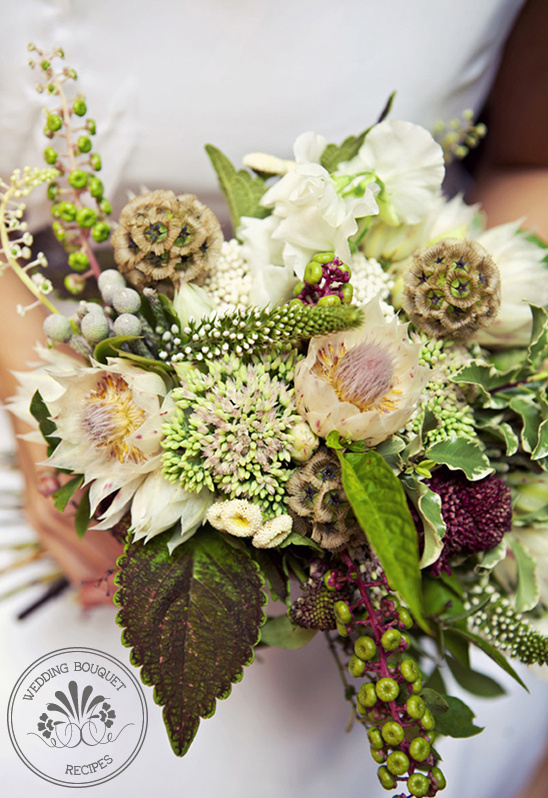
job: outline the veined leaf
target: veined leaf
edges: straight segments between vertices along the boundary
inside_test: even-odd
[[[56,437],[55,434],[57,427],[50,417],[50,412],[39,391],[35,390],[29,408],[30,413],[38,423],[40,431],[45,440],[48,444],[48,456],[52,453],[60,442],[60,438]]]
[[[305,628],[292,624],[287,615],[268,618],[265,624],[261,629],[261,643],[285,649],[297,649],[302,647],[308,643],[315,635],[318,630]]]
[[[489,460],[477,443],[461,438],[453,438],[433,444],[425,453],[426,457],[440,464],[446,465],[450,470],[462,470],[470,481],[480,480],[492,473],[494,469],[490,465]]]
[[[261,624],[266,620],[262,607],[265,602],[264,583],[256,563],[245,550],[231,546],[218,533],[206,527],[169,554],[166,535],[159,535],[147,543],[128,543],[124,556],[119,561],[120,569],[117,579],[120,588],[114,600],[121,607],[117,620],[124,629],[122,641],[132,649],[132,663],[141,669],[143,683],[155,686],[154,697],[157,703],[164,706],[164,720],[174,752],[180,757],[186,753],[197,731],[201,719],[214,715],[216,699],[225,698],[230,694],[232,683],[242,680],[244,666],[252,662]]]
[[[484,697],[496,697],[506,694],[505,689],[496,681],[488,676],[463,665],[456,659],[448,657],[447,662],[452,673],[456,681],[465,689],[472,694]]]
[[[419,567],[424,568],[436,562],[441,554],[443,547],[443,537],[447,529],[441,513],[441,497],[429,488],[425,483],[413,476],[405,475],[404,483],[417,510],[423,522],[424,532],[424,549]]]
[[[251,173],[244,169],[237,171],[228,158],[219,150],[213,146],[208,144],[205,148],[217,175],[220,187],[225,197],[230,214],[234,231],[237,231],[241,217],[246,216],[258,218],[264,218],[269,215],[270,211],[260,205],[260,200],[266,191],[265,182],[260,176],[253,177]]]
[[[362,454],[338,454],[341,463],[343,487],[356,517],[378,557],[391,587],[399,593],[408,606],[416,621],[428,632],[428,625],[423,615],[417,532],[409,510],[402,485],[380,455],[373,451]]]
[[[518,576],[517,589],[515,598],[516,606],[516,610],[520,613],[529,611],[535,607],[540,599],[540,588],[538,579],[535,559],[530,555],[520,541],[514,535],[510,534],[506,536],[508,544],[512,551],[516,562]]]
[[[500,651],[481,637],[467,630],[457,627],[451,627],[455,633],[461,635],[485,652],[491,658],[507,673],[513,678],[528,692],[528,688]]]
[[[321,165],[330,173],[334,172],[340,163],[350,160],[357,155],[365,139],[366,135],[371,128],[368,128],[357,136],[348,136],[340,146],[333,143],[327,145],[320,159]]]
[[[59,512],[63,512],[65,510],[66,506],[74,494],[82,484],[84,480],[84,475],[79,475],[74,477],[53,493],[52,497],[56,508]]]
[[[475,726],[472,722],[475,716],[471,709],[461,700],[452,696],[444,696],[445,700],[449,706],[449,710],[436,717],[436,731],[444,735],[456,738],[462,738],[474,736],[483,731],[483,728]]]

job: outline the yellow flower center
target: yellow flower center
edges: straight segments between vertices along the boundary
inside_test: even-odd
[[[146,459],[145,454],[127,440],[130,435],[141,426],[145,419],[145,412],[133,400],[132,392],[126,381],[120,375],[108,374],[101,379],[95,390],[89,393],[85,399],[82,417],[82,423],[94,446],[106,449],[107,456],[117,459],[121,462],[140,462]]]
[[[399,393],[393,390],[394,380],[394,366],[392,356],[386,348],[374,342],[363,342],[347,351],[344,342],[335,347],[330,343],[318,352],[317,359],[312,371],[332,387],[340,401],[348,402],[356,406],[363,412],[376,409],[382,412],[394,409],[393,403],[388,397],[389,392]]]

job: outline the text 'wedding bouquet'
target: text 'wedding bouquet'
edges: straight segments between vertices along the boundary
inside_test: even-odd
[[[47,168],[18,170],[2,187],[1,232],[5,261],[48,309],[40,366],[20,376],[22,388],[11,409],[25,417],[29,410],[49,446],[49,467],[69,476],[52,496],[59,510],[78,502],[76,525],[81,536],[89,526],[126,541],[117,576],[118,621],[145,683],[153,684],[175,754],[185,754],[200,724],[241,677],[257,646],[300,647],[319,631],[326,634],[343,676],[346,698],[367,734],[382,786],[401,795],[433,796],[446,785],[435,746],[437,735],[470,736],[479,732],[465,703],[446,694],[439,662],[445,658],[456,680],[475,693],[502,693],[495,681],[470,669],[469,645],[477,646],[520,682],[507,657],[541,665],[548,659],[548,640],[534,628],[548,604],[546,543],[548,534],[548,311],[548,284],[542,244],[514,223],[484,231],[478,207],[441,195],[445,156],[458,155],[483,132],[469,123],[439,143],[423,127],[386,118],[337,147],[311,132],[296,139],[293,162],[253,153],[239,172],[217,148],[206,147],[230,210],[236,238],[225,242],[217,218],[195,196],[158,189],[132,198],[115,224],[98,175],[102,163],[92,144],[95,128],[82,95],[70,98],[64,88],[76,75],[32,46],[50,102],[45,118]],[[32,238],[23,223],[24,197],[39,184],[47,184],[57,240],[64,244],[72,271],[64,282],[74,294],[96,279],[99,292],[67,317],[51,304],[43,254],[31,255]],[[91,245],[111,240],[116,267],[100,271]],[[287,603],[287,612],[269,618],[264,608],[271,599]]]

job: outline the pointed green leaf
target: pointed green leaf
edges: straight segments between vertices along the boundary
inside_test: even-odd
[[[368,128],[357,136],[350,136],[346,138],[340,146],[333,143],[327,145],[320,159],[321,165],[330,173],[334,172],[340,163],[350,160],[357,155],[365,139],[366,135],[371,128]]]
[[[429,687],[425,687],[420,694],[428,708],[436,718],[445,713],[449,710],[449,705],[447,701],[447,696]]]
[[[88,527],[91,520],[89,490],[87,490],[83,495],[78,506],[75,516],[75,527],[79,538],[81,539],[84,535]]]
[[[450,470],[462,470],[470,481],[480,480],[492,473],[494,469],[490,465],[489,460],[477,443],[461,438],[455,438],[433,444],[426,452],[426,457],[440,464],[446,465]]]
[[[523,688],[529,692],[527,687],[516,672],[508,662],[502,653],[491,644],[478,635],[464,629],[456,627],[452,627],[454,632],[464,637],[486,653],[492,659],[507,673],[519,683]]]
[[[164,706],[164,720],[174,752],[180,757],[186,753],[197,731],[201,719],[214,715],[216,699],[225,698],[230,694],[232,683],[242,680],[243,666],[252,662],[261,624],[264,620],[263,605],[267,599],[262,589],[264,583],[256,564],[246,551],[229,545],[220,534],[206,527],[169,555],[166,535],[157,536],[148,543],[128,543],[125,554],[119,561],[118,590],[115,601],[121,607],[117,620],[124,629],[123,642],[132,649],[132,663],[141,669],[143,683],[155,686],[154,697],[157,703]]]
[[[261,629],[261,643],[285,649],[297,649],[302,647],[308,643],[315,635],[317,630],[313,629],[309,629],[293,625],[287,615],[282,615],[276,617],[268,618],[265,624]]]
[[[456,659],[448,656],[447,660],[449,667],[456,681],[466,690],[472,694],[484,697],[497,697],[505,694],[506,692],[500,684],[490,677],[463,665]]]
[[[511,534],[506,536],[509,545],[514,555],[517,568],[518,579],[515,600],[516,610],[520,613],[532,610],[538,603],[540,599],[540,588],[537,574],[536,561],[529,553],[518,539]]]
[[[84,475],[80,475],[74,477],[53,493],[52,498],[53,498],[56,509],[62,512],[65,510],[66,506],[74,494],[82,484],[84,479]]]
[[[120,335],[105,339],[96,345],[94,352],[94,359],[101,364],[107,364],[107,357],[119,357],[122,345],[131,341],[138,340],[139,336]]]
[[[449,706],[448,711],[436,717],[436,732],[456,738],[464,738],[473,736],[483,731],[483,728],[475,726],[472,722],[475,716],[471,709],[460,699],[450,696],[444,696],[445,699]]]
[[[532,315],[532,327],[530,343],[528,349],[528,360],[535,370],[539,368],[542,362],[548,355],[548,310],[541,306],[530,305],[529,305]]]
[[[43,400],[38,389],[33,395],[29,408],[30,413],[38,423],[40,431],[45,440],[48,444],[48,455],[51,454],[60,442],[60,438],[56,437],[54,433],[57,431],[57,427],[50,417],[50,411],[46,404]]]
[[[539,429],[542,419],[540,410],[534,396],[530,394],[525,395],[521,394],[512,398],[509,404],[510,408],[521,417],[523,426],[521,432],[521,443],[524,450],[529,453],[533,452],[537,444],[539,435]]]
[[[424,548],[420,564],[421,569],[431,565],[438,560],[443,548],[443,537],[447,529],[441,513],[441,497],[433,491],[423,482],[414,476],[406,475],[403,480],[405,487],[423,522],[424,534]]]
[[[356,517],[378,557],[391,587],[399,593],[408,606],[416,621],[427,631],[428,625],[423,614],[421,599],[421,578],[419,563],[417,532],[409,510],[402,485],[380,455],[373,451],[362,454],[338,454],[341,463],[343,487]]]
[[[260,201],[266,190],[265,182],[260,176],[253,177],[251,173],[244,169],[237,171],[228,158],[219,150],[211,145],[206,145],[205,149],[216,172],[220,187],[225,197],[231,218],[234,231],[238,228],[242,216],[264,218],[269,215],[270,211],[260,205]]]
[[[482,552],[480,555],[480,562],[476,568],[480,573],[482,569],[491,571],[499,562],[505,559],[507,552],[507,546],[506,535],[501,542],[494,548],[486,552]]]
[[[504,442],[506,449],[506,455],[511,456],[516,453],[519,447],[519,439],[509,423],[500,421],[502,414],[496,416],[489,419],[478,418],[478,414],[476,414],[475,421],[475,426],[491,435],[495,438]]]

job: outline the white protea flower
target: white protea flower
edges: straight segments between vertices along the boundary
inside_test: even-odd
[[[527,346],[530,338],[532,319],[527,302],[538,306],[548,304],[548,271],[542,262],[547,252],[533,242],[528,240],[525,233],[519,232],[523,219],[494,227],[478,235],[476,240],[489,252],[500,272],[501,292],[501,304],[498,315],[490,326],[480,331],[476,337],[480,345],[490,348]]]
[[[71,374],[54,373],[60,395],[47,401],[51,416],[57,427],[57,436],[62,440],[46,464],[85,476],[84,484],[90,484],[90,498],[91,512],[95,512],[100,502],[108,496],[119,491],[108,512],[111,523],[115,523],[124,514],[129,502],[148,474],[161,468],[161,452],[162,424],[169,419],[174,404],[163,379],[154,373],[146,371],[121,358],[109,358],[106,366],[93,362],[89,367],[78,363]]]
[[[417,363],[422,344],[410,342],[407,333],[408,324],[402,324],[395,318],[388,322],[383,315],[378,296],[364,307],[364,324],[356,329],[314,338],[310,342],[307,357],[297,364],[295,375],[295,390],[297,409],[319,436],[326,437],[329,432],[336,430],[343,436],[355,440],[365,440],[367,447],[376,445],[403,427],[415,408],[422,390],[430,377],[430,371]]]
[[[357,156],[349,161],[339,165],[337,175],[353,176],[356,184],[363,185],[364,180],[376,180],[381,189],[377,199],[380,217],[388,224],[418,224],[432,208],[436,195],[440,188],[445,174],[443,150],[427,130],[415,124],[401,120],[385,120],[370,129]]]

